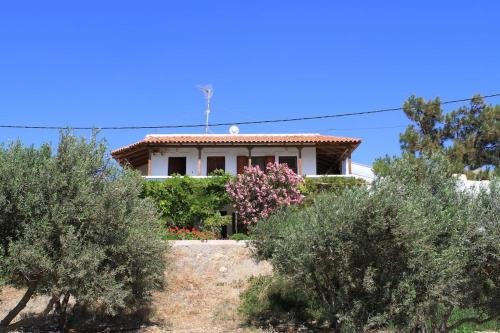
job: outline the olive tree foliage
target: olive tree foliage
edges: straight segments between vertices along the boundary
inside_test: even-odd
[[[312,295],[326,315],[326,321],[335,331],[350,332],[390,326],[416,332],[448,332],[463,322],[448,322],[452,312],[458,309],[477,309],[478,317],[462,319],[475,323],[500,316],[500,190],[498,181],[493,181],[490,190],[477,193],[457,190],[456,179],[447,176],[447,160],[441,156],[430,158],[393,160],[385,177],[377,179],[371,186],[349,189],[339,196],[325,195],[319,196],[312,205],[303,209],[294,208],[281,211],[254,227],[256,254],[260,259],[270,260],[275,270],[291,279],[296,284]]]
[[[15,308],[1,321],[0,326],[7,326],[35,293],[49,295],[51,299],[44,314],[55,312],[63,329],[66,324],[67,313],[85,311],[114,315],[126,310],[133,310],[148,304],[152,291],[163,288],[164,260],[165,246],[158,236],[158,217],[152,204],[146,199],[139,198],[142,187],[142,179],[136,172],[120,169],[109,159],[104,143],[96,141],[96,133],[89,142],[62,132],[57,150],[53,155],[49,146],[44,144],[39,150],[16,143],[0,149],[0,236],[3,247],[0,258],[0,274],[6,283],[19,288],[26,288],[26,293]],[[74,307],[70,310],[70,298],[74,299]]]

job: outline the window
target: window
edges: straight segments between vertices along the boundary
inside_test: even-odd
[[[268,163],[274,163],[275,160],[274,156],[253,156],[252,159],[252,165],[255,166],[259,166],[261,170],[265,171]]]
[[[251,162],[252,166],[259,166],[261,171],[266,169],[265,157],[263,156],[254,156],[251,158]]]
[[[168,162],[168,176],[176,174],[181,175],[186,175],[186,157],[169,157]]]
[[[297,157],[295,156],[279,156],[279,163],[281,164],[285,164],[296,173],[297,173]]]
[[[261,170],[265,171],[268,163],[274,163],[275,161],[275,157],[273,156],[252,156],[251,158],[252,162],[252,166],[256,166],[258,165]],[[237,156],[237,174],[242,174],[244,171],[244,167],[248,166],[248,161],[249,157],[245,156]]]
[[[215,171],[216,170],[221,170],[225,171],[225,157],[223,156],[211,156],[207,157],[207,175],[209,175]]]

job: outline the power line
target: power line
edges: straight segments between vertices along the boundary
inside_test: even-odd
[[[400,128],[408,126],[409,125],[395,125],[393,126],[388,126],[368,127],[348,128],[330,128],[319,132],[343,131],[347,131],[366,130],[372,130],[387,129]]]
[[[366,111],[314,116],[265,120],[231,122],[229,122],[210,124],[211,127],[215,127],[237,125],[248,125],[302,121],[344,117],[375,114],[389,112],[402,111],[404,107],[396,107],[394,108],[390,108]],[[95,129],[106,130],[126,130],[149,129],[163,129],[186,128],[197,128],[206,126],[206,124],[186,124],[182,125],[168,125],[146,126],[115,126],[93,127],[47,126],[15,125],[0,125],[0,128],[27,129],[36,129],[59,130],[69,129],[78,130],[91,130]],[[474,98],[465,98],[461,99],[458,99],[440,102],[441,105],[471,101]],[[489,94],[491,95],[480,96],[484,99],[496,97],[500,96],[500,93]]]

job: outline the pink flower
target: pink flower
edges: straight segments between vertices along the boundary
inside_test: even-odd
[[[266,168],[265,172],[258,167],[245,167],[243,174],[237,176],[236,180],[230,182],[226,185],[226,189],[232,201],[232,204],[238,214],[240,219],[245,223],[256,223],[259,219],[267,217],[275,210],[281,206],[286,206],[303,203],[303,197],[297,187],[303,182],[302,177],[298,176],[284,164],[273,163],[269,163]]]

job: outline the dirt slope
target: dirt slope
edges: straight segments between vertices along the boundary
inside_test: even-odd
[[[164,323],[164,328],[178,332],[247,332],[248,330],[240,328],[240,321],[237,311],[240,293],[247,279],[252,275],[271,274],[271,266],[266,263],[257,263],[250,258],[250,251],[246,242],[226,241],[211,241],[207,242],[191,241],[178,241],[173,244],[171,259],[169,261],[173,264],[167,277],[169,287],[167,291],[155,295],[156,314],[155,319]]]
[[[167,259],[170,265],[166,272],[168,287],[166,291],[155,294],[154,301],[155,312],[152,319],[153,325],[139,329],[140,333],[179,332],[241,332],[261,332],[257,330],[242,327],[237,311],[239,300],[239,294],[244,287],[247,279],[251,276],[271,273],[271,266],[265,262],[257,263],[250,258],[250,250],[244,241],[177,241],[173,243],[171,254]],[[17,302],[22,295],[21,291],[10,288],[5,288],[0,295],[0,319]],[[25,316],[29,313],[40,313],[49,300],[45,297],[36,297],[29,302],[27,307],[16,320]]]

